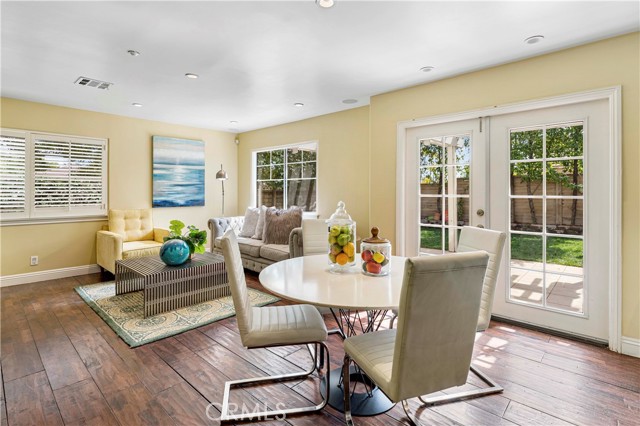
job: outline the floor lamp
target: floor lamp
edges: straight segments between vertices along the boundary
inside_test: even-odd
[[[216,180],[217,180],[221,181],[222,189],[222,215],[224,218],[224,181],[228,179],[228,177],[226,171],[224,171],[223,166],[221,163],[221,168],[216,174]]]

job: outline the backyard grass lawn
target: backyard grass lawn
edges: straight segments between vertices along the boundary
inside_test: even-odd
[[[583,241],[578,239],[574,239],[558,237],[547,237],[547,263],[581,267],[583,266]],[[521,260],[542,262],[542,236],[521,235],[515,234],[511,238],[511,258]],[[442,249],[442,233],[441,229],[435,228],[423,228],[421,232],[421,248]],[[448,247],[448,232],[445,232],[445,247]]]

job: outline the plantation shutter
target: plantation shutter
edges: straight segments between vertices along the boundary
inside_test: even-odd
[[[106,172],[105,145],[103,141],[85,140],[78,138],[73,138],[34,134],[33,149],[34,167],[33,200],[34,216],[54,216],[99,215],[106,213]]]
[[[26,139],[24,134],[9,132],[3,132],[0,136],[0,213],[3,217],[18,218],[27,216],[26,175],[27,160]]]

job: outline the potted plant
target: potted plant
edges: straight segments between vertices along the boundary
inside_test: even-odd
[[[206,231],[200,230],[193,225],[189,225],[186,232],[183,233],[183,229],[185,228],[185,224],[178,220],[171,220],[169,228],[170,232],[168,236],[164,237],[164,241],[175,239],[179,239],[185,241],[189,247],[191,256],[195,253],[205,253],[205,244],[207,240],[207,235]]]

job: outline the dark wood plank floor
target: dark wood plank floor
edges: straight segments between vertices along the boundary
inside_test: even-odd
[[[5,288],[1,291],[1,352],[0,425],[81,424],[111,425],[162,424],[216,424],[225,380],[285,372],[311,365],[308,353],[303,347],[247,350],[241,345],[235,322],[232,318],[131,350],[74,292],[74,286],[101,281],[101,276],[97,274]],[[640,360],[588,345],[500,323],[492,323],[491,328],[476,339],[474,365],[487,372],[506,389],[503,394],[419,411],[423,424],[504,425],[640,425]],[[252,407],[282,403],[288,406],[299,406],[319,399],[316,380],[310,380],[239,390],[232,396],[232,402]],[[270,424],[315,425],[338,425],[343,423],[341,414],[328,408],[319,414],[269,420]],[[407,424],[401,407],[397,406],[386,414],[376,417],[355,419],[361,425],[384,425]],[[330,336],[331,362],[339,366],[343,355],[341,341],[337,336]],[[250,286],[260,288],[256,275],[248,273]],[[471,378],[466,388],[474,388],[479,383]]]

